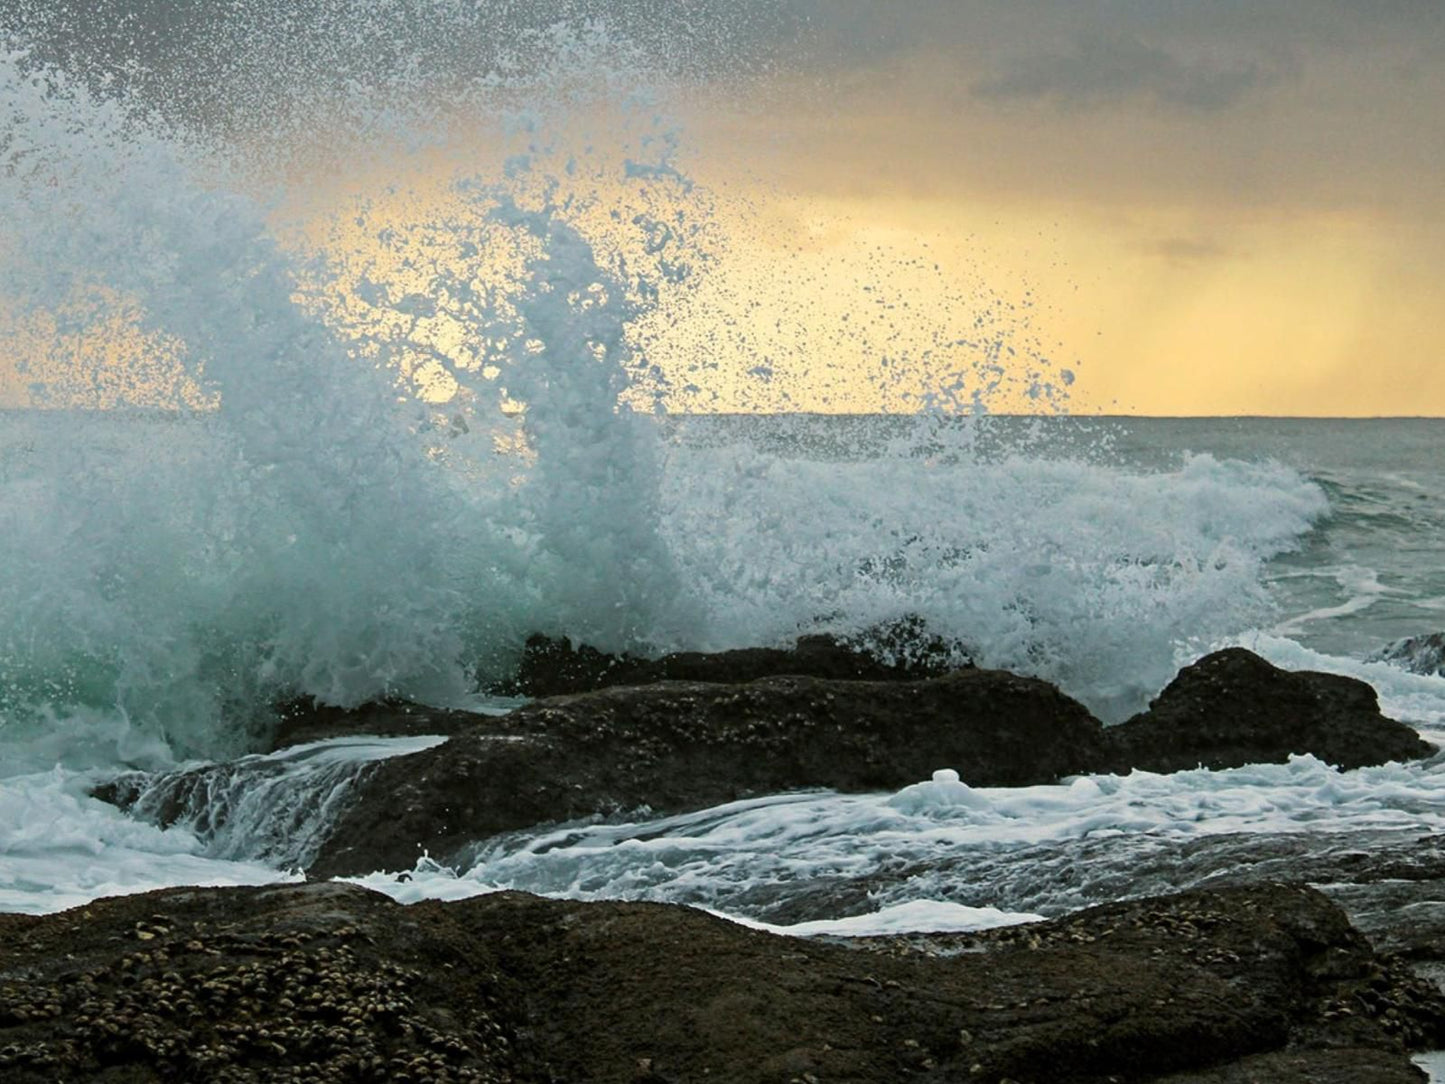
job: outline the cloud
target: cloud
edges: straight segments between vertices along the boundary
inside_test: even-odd
[[[1142,243],[1137,247],[1146,254],[1177,265],[1197,265],[1229,258],[1233,254],[1214,242],[1202,239],[1182,237],[1166,237]]]
[[[1050,99],[1063,109],[1090,108],[1136,99],[1188,112],[1210,113],[1229,108],[1251,92],[1278,82],[1280,68],[1252,58],[1235,58],[1223,63],[1202,59],[1187,59],[1174,52],[1131,35],[1090,35],[1079,39],[1066,51],[1022,55],[1009,69],[973,82],[971,90],[975,98],[998,100]]]

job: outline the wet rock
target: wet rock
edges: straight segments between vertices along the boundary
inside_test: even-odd
[[[581,904],[505,894],[465,902],[505,973],[516,978],[533,1045],[522,1050],[528,1075],[546,1079],[632,1080],[643,1062],[655,1079],[874,1081],[908,1079],[1087,1082],[1152,1079],[1170,1073],[1205,1072],[1195,1080],[1249,1079],[1224,1075],[1230,1063],[1327,1066],[1334,1050],[1350,1051],[1321,1081],[1414,1079],[1404,1050],[1438,1041],[1442,1000],[1426,985],[1375,957],[1335,909],[1309,890],[1273,886],[1244,892],[1201,893],[1101,907],[1049,923],[980,934],[871,939],[851,947],[813,941],[783,941],[681,908],[633,904]]]
[[[403,1081],[454,1084],[509,1080],[515,1022],[506,1009],[505,985],[489,954],[470,931],[437,912],[415,921],[385,897],[350,886],[325,884],[254,889],[177,889],[105,900],[45,918],[0,921],[0,1078],[10,1084],[94,1081],[306,1082]]]
[[[1086,709],[1047,683],[998,671],[964,670],[926,682],[831,681],[804,677],[768,678],[736,685],[678,682],[612,689],[538,701],[459,735],[433,750],[377,763],[358,780],[353,798],[310,871],[322,876],[411,867],[424,851],[445,861],[476,840],[537,824],[611,815],[641,809],[658,815],[696,810],[750,796],[814,787],[856,792],[896,789],[928,777],[940,763],[954,766],[971,786],[1003,786],[1050,782],[1085,769],[1101,757],[1102,728]]]
[[[1382,1058],[1379,1051],[1366,1048],[1327,1048],[1300,1051],[1294,1050],[1258,1055],[1224,1066],[1169,1075],[1153,1079],[1152,1084],[1423,1084],[1425,1077],[1407,1061],[1397,1058]]]
[[[1243,648],[1229,648],[1209,655],[1184,668],[1151,704],[1148,710],[1107,731],[1110,753],[1103,767],[1120,773],[1136,768],[1159,773],[1200,768],[1219,769],[1286,761],[1291,755],[1308,753],[1342,769],[1422,758],[1437,751],[1409,727],[1380,714],[1374,689],[1358,679],[1324,673],[1284,671]]]
[[[1286,672],[1239,648],[1214,654],[1184,669],[1145,714],[1106,730],[1083,707],[1046,683],[998,671],[971,669],[924,681],[868,681],[779,676],[738,683],[661,682],[544,699],[497,717],[386,702],[349,711],[289,705],[279,745],[327,737],[452,735],[443,746],[389,760],[341,765],[306,778],[276,775],[284,765],[261,757],[156,777],[133,773],[97,787],[94,794],[160,824],[184,822],[209,841],[233,816],[221,798],[250,798],[274,787],[265,807],[281,812],[247,838],[267,840],[268,856],[324,876],[411,867],[423,852],[443,862],[466,858],[469,847],[501,833],[581,819],[688,812],[746,797],[816,787],[848,792],[897,790],[949,765],[971,786],[1012,786],[1052,782],[1072,774],[1234,767],[1308,753],[1347,768],[1434,752],[1411,729],[1380,716],[1373,691],[1363,683],[1330,675]]]
[[[849,640],[827,635],[800,636],[793,648],[748,648],[715,653],[677,652],[654,659],[605,653],[585,644],[575,646],[569,639],[535,635],[528,639],[513,679],[494,684],[491,691],[501,694],[539,697],[577,693],[611,687],[673,681],[736,683],[784,675],[867,681],[918,680],[973,665],[963,647],[932,634],[918,618],[908,618],[876,628]]]
[[[1445,676],[1445,631],[1396,640],[1370,656],[1366,661],[1390,663],[1417,674]]]
[[[1179,895],[1100,907],[1053,922],[976,934],[878,938],[850,944],[779,938],[689,909],[665,905],[558,901],[511,893],[405,907],[356,886],[326,884],[233,889],[177,889],[107,900],[45,918],[0,917],[0,1078],[22,1084],[101,1080],[283,1081],[876,1081],[908,1078],[1101,1084],[1106,1081],[1412,1081],[1407,1051],[1445,1041],[1445,1003],[1431,988],[1379,957],[1318,892],[1281,886]]]

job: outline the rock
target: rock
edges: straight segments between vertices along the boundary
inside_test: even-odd
[[[1249,1078],[1223,1075],[1231,1063],[1315,1066],[1314,1082],[1415,1079],[1402,1048],[1432,1045],[1442,1033],[1441,997],[1414,976],[1377,958],[1337,911],[1311,890],[1272,886],[1240,892],[1196,893],[1101,907],[1049,923],[970,935],[874,939],[855,948],[808,941],[782,941],[680,908],[633,904],[581,904],[504,894],[465,902],[489,934],[501,970],[516,979],[542,1060],[527,1065],[538,1078],[625,1081],[644,1058],[649,1071],[664,1080],[900,1080],[917,1073],[937,1080],[1100,1082],[1198,1070],[1200,1081]]]
[[[973,665],[962,647],[930,633],[919,619],[911,618],[875,628],[850,641],[823,634],[800,637],[793,648],[749,648],[713,653],[690,652],[669,654],[657,659],[607,654],[587,645],[574,646],[569,639],[534,635],[528,639],[514,678],[491,686],[498,694],[537,697],[570,694],[623,685],[639,685],[671,680],[716,683],[736,683],[777,676],[809,676],[837,680],[919,680]]]
[[[1309,753],[1347,768],[1433,752],[1411,729],[1380,716],[1372,689],[1350,678],[1282,671],[1241,649],[1230,649],[1187,666],[1144,714],[1107,731],[1083,707],[1046,683],[997,671],[971,669],[924,681],[843,681],[806,677],[763,678],[739,684],[663,682],[539,700],[499,717],[389,703],[347,711],[290,705],[277,744],[359,734],[398,737],[452,735],[443,746],[364,764],[334,760],[304,776],[277,759],[256,758],[153,777],[132,773],[97,787],[93,794],[163,825],[181,821],[211,841],[232,815],[222,801],[255,807],[262,787],[272,788],[264,804],[291,819],[256,829],[247,839],[264,841],[268,860],[304,866],[319,877],[411,867],[422,852],[449,862],[490,836],[550,823],[631,813],[660,815],[693,811],[745,797],[815,787],[852,792],[894,790],[927,778],[942,764],[956,768],[970,787],[1048,783],[1073,774],[1231,767]]]
[[[346,885],[321,884],[250,889],[175,889],[104,900],[42,919],[0,915],[0,1074],[7,1084],[106,1081],[322,1082],[401,1080],[443,1082],[510,1081],[515,1021],[489,951],[443,912],[412,916],[383,896]]]
[[[503,1081],[877,1081],[909,1078],[1102,1084],[1106,1081],[1415,1081],[1406,1051],[1445,1042],[1445,1003],[1432,988],[1380,958],[1318,892],[1282,886],[1188,894],[1108,905],[1052,922],[975,934],[880,938],[849,944],[781,938],[685,908],[640,903],[579,903],[508,893],[405,907],[353,885],[317,884],[237,889],[176,889],[106,900],[46,918],[0,915],[0,1077],[15,1084],[90,1081]]]
[[[1124,772],[1134,768],[1157,772],[1170,772],[1200,767],[1219,769],[1286,761],[1291,755],[1308,753],[1342,769],[1427,757],[1437,751],[1408,726],[1380,715],[1375,690],[1358,679],[1324,673],[1283,671],[1243,648],[1229,648],[1209,655],[1184,668],[1144,712],[1108,730],[1108,770]]]
[[[1445,676],[1445,631],[1397,640],[1368,657],[1366,661],[1391,663],[1416,674]]]
[[[1252,1057],[1224,1066],[1154,1078],[1151,1084],[1424,1084],[1425,1076],[1405,1059],[1380,1057],[1380,1051],[1366,1048],[1327,1048],[1301,1051],[1273,1052]]]
[[[805,677],[768,678],[737,685],[678,682],[612,689],[539,701],[459,735],[435,749],[368,767],[310,872],[322,876],[410,868],[424,851],[444,861],[478,839],[543,823],[611,815],[642,808],[658,815],[696,810],[750,796],[814,787],[856,792],[896,789],[928,777],[939,764],[950,764],[973,786],[1002,786],[1049,782],[1086,769],[1102,757],[1102,728],[1085,708],[1046,683],[998,671],[963,670],[941,678],[916,682],[831,681]]]

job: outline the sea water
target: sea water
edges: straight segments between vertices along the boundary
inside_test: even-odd
[[[258,788],[215,794],[221,817],[158,827],[88,796],[115,775],[261,755],[283,698],[351,707],[381,696],[505,711],[476,690],[508,672],[533,631],[639,653],[785,643],[812,631],[854,634],[907,616],[964,645],[979,663],[1047,678],[1113,723],[1144,707],[1183,664],[1217,646],[1242,643],[1281,665],[1351,674],[1375,685],[1385,711],[1445,740],[1445,678],[1368,659],[1389,640],[1445,628],[1443,423],[988,416],[984,408],[1023,401],[1058,412],[1075,375],[1042,354],[1024,311],[987,296],[954,327],[942,312],[928,356],[798,354],[791,380],[846,374],[915,414],[846,417],[779,413],[782,361],[747,355],[747,336],[687,343],[681,372],[659,365],[671,326],[700,307],[729,250],[718,200],[686,175],[686,139],[669,112],[718,70],[763,69],[776,28],[722,18],[715,37],[659,36],[585,19],[514,26],[439,0],[433,20],[406,20],[328,0],[311,26],[238,7],[186,55],[113,56],[65,26],[61,8],[20,5],[0,44],[0,385],[12,406],[0,413],[0,909],[41,912],[162,885],[290,880],[347,789],[347,766],[416,748],[405,742],[342,743],[269,756]],[[377,871],[359,880],[405,900],[518,888],[573,897],[677,900],[797,933],[973,928],[1206,881],[1262,840],[1304,857],[1396,844],[1440,828],[1445,780],[1436,761],[1344,772],[1303,756],[1281,766],[1068,780],[1050,787],[969,790],[943,773],[892,795],[784,794],[659,820],[642,809],[605,823],[555,825],[478,844],[456,865]],[[677,416],[725,366],[753,414]],[[893,384],[908,370],[938,375],[936,388],[909,401]],[[900,306],[885,267],[869,290]]]
[[[919,423],[895,417],[671,418],[657,425],[658,529],[701,617],[683,648],[778,642],[813,627],[848,631],[885,617],[918,612],[939,632],[965,640],[984,662],[1047,677],[1109,719],[1140,709],[1186,661],[1215,646],[1240,642],[1282,666],[1352,674],[1377,688],[1386,712],[1445,742],[1445,678],[1367,659],[1391,640],[1444,626],[1441,542],[1445,476],[1431,452],[1445,425],[1426,421],[1050,419],[1020,453],[1016,430],[1037,430],[1036,419],[932,424],[934,447],[911,448]],[[1053,786],[971,789],[941,776],[892,795],[785,794],[669,818],[558,826],[481,843],[456,869],[429,862],[360,879],[405,900],[514,888],[572,897],[670,900],[778,927],[808,900],[800,932],[972,928],[1201,882],[1242,861],[1252,839],[1298,835],[1316,853],[1390,844],[1445,828],[1445,768],[1433,761],[1341,772],[1306,755],[1281,766],[1082,778]],[[204,634],[162,609],[176,598],[164,572],[145,588],[168,592],[135,630],[162,643],[108,644],[98,660],[80,654],[29,685],[9,679],[0,900],[7,909],[49,911],[100,895],[170,883],[251,883],[292,877],[332,798],[344,800],[346,764],[412,749],[408,743],[277,756],[273,785],[213,799],[229,822],[158,829],[86,796],[87,788],[126,769],[162,767],[203,756],[193,724],[171,736],[161,725],[172,691],[132,715],[120,698],[148,690],[101,686],[118,704],[81,703],[86,665],[110,681],[126,651],[176,653],[178,636]],[[162,472],[185,469],[213,437],[211,420],[30,413],[4,415],[6,503],[82,443],[118,474],[128,454],[151,486]],[[73,567],[65,598],[115,628],[104,591]],[[7,666],[16,671],[45,626],[35,616],[7,627]],[[974,428],[969,458],[938,452],[938,433]],[[223,700],[207,709],[214,726],[240,726],[251,716]],[[1216,837],[1212,861],[1180,861],[1180,848]],[[115,575],[139,580],[150,557],[142,546]],[[34,575],[6,581],[13,598],[47,586]],[[111,509],[139,545],[153,529]],[[105,642],[70,618],[66,628],[76,642]],[[58,498],[35,496],[28,526]],[[189,643],[187,652],[252,649]],[[254,573],[229,554],[223,571]],[[73,539],[78,558],[93,551],[84,536]],[[171,680],[201,681],[170,666]],[[44,450],[60,434],[71,448]]]

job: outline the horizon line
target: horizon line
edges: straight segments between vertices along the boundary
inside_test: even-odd
[[[1445,421],[1445,414],[1361,414],[1357,415],[1245,413],[1231,414],[1183,414],[1034,412],[984,411],[962,412],[939,413],[934,416],[953,419],[972,418],[1043,419],[1126,421],[1132,419],[1186,421],[1256,420],[1261,421]],[[916,418],[930,416],[928,411],[829,411],[807,410],[705,411],[662,411],[652,412],[635,411],[638,415],[662,418],[747,418],[758,417],[875,418],[885,417]],[[176,417],[217,413],[215,409],[191,409],[163,406],[129,406],[99,407],[80,405],[0,404],[0,413],[63,412],[94,414],[116,413]],[[434,404],[440,409],[445,409],[444,404]]]

